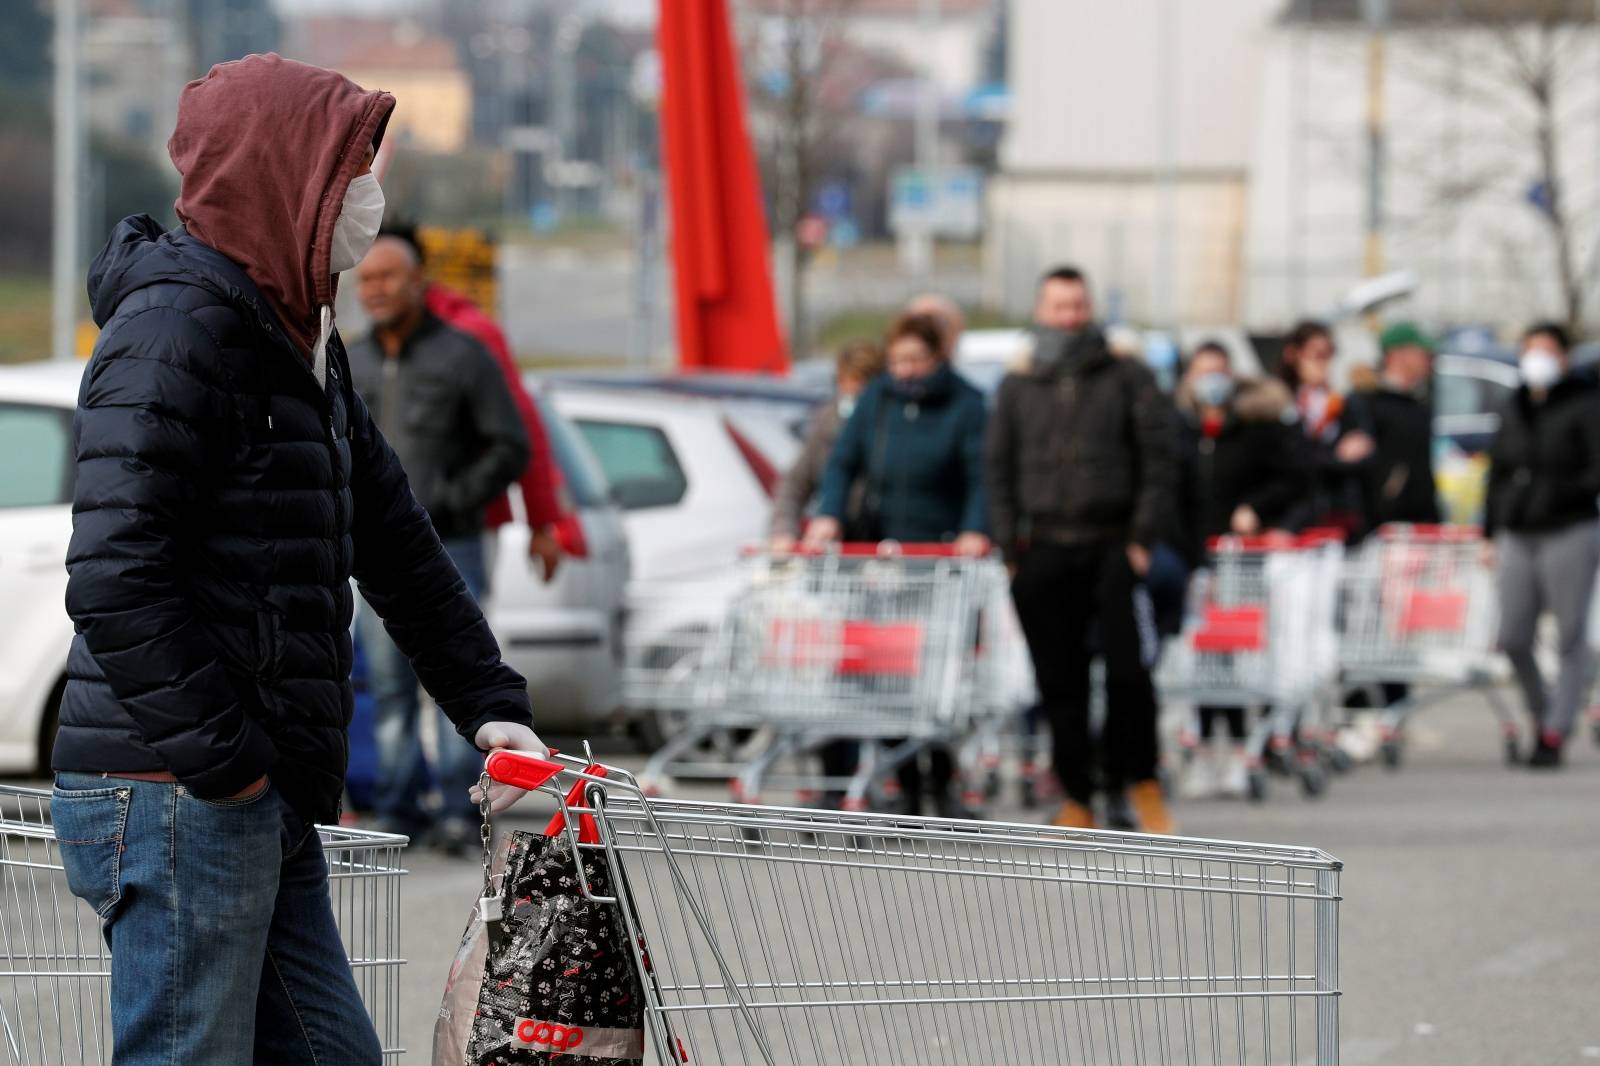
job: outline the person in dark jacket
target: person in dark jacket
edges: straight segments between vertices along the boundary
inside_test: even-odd
[[[1176,397],[1183,424],[1183,445],[1191,477],[1186,478],[1189,540],[1186,551],[1193,567],[1204,565],[1209,542],[1224,535],[1252,536],[1291,527],[1306,510],[1314,490],[1313,468],[1306,444],[1300,439],[1299,420],[1289,388],[1276,379],[1243,380],[1233,375],[1227,350],[1217,343],[1199,345],[1190,360]],[[1216,794],[1245,795],[1248,784],[1245,707],[1204,705],[1197,708],[1200,743],[1181,786],[1185,797],[1199,798]],[[1232,747],[1221,760],[1212,748],[1217,722],[1225,722]]]
[[[374,420],[399,457],[447,552],[476,599],[487,593],[484,529],[485,508],[502,496],[528,463],[527,435],[504,376],[485,347],[473,337],[445,325],[427,308],[421,264],[412,248],[399,237],[380,236],[357,268],[358,294],[373,323],[372,333],[350,347],[352,377]],[[425,836],[445,851],[464,853],[478,840],[478,816],[465,795],[481,772],[481,761],[472,750],[455,744],[441,747],[435,776],[443,796],[437,820],[421,802],[429,779],[420,738],[418,679],[406,654],[387,633],[381,619],[368,612],[357,618],[375,700],[378,759],[377,813],[380,829],[416,838]]]
[[[1591,598],[1600,554],[1600,391],[1591,373],[1571,372],[1566,331],[1557,324],[1540,324],[1526,332],[1519,364],[1523,384],[1510,398],[1489,451],[1490,464],[1485,535],[1492,538],[1498,560],[1501,647],[1512,663],[1538,738],[1528,764],[1536,768],[1559,767],[1563,746],[1570,734],[1591,680],[1592,656],[1587,633]],[[1555,616],[1559,638],[1559,671],[1553,691],[1548,688],[1533,651],[1540,616],[1547,609]]]
[[[807,431],[801,452],[782,479],[774,503],[770,526],[770,544],[775,552],[793,551],[802,533],[807,511],[819,492],[828,461],[844,425],[854,410],[861,394],[884,370],[884,358],[881,348],[874,342],[862,340],[845,344],[836,355],[835,396],[817,410]],[[859,507],[859,485],[854,487],[847,505],[847,515]]]
[[[1054,766],[1067,798],[1055,818],[1058,825],[1091,827],[1094,759],[1089,728],[1090,635],[1096,626],[1107,669],[1108,712],[1103,738],[1108,786],[1126,792],[1143,829],[1164,834],[1173,828],[1157,779],[1156,701],[1150,673],[1158,641],[1145,585],[1151,550],[1171,529],[1177,471],[1170,404],[1143,363],[1113,356],[1093,322],[1088,283],[1076,269],[1061,267],[1040,280],[1035,311],[1037,339],[1031,366],[1001,382],[987,442],[991,522],[996,541],[1015,568],[1014,599],[1031,651],[1043,706],[1052,725]]]
[[[1373,450],[1364,461],[1364,508],[1367,531],[1387,523],[1437,524],[1441,519],[1433,467],[1433,413],[1428,391],[1432,375],[1433,340],[1412,324],[1400,323],[1388,327],[1380,336],[1382,362],[1377,389],[1353,393],[1348,404],[1351,420],[1373,438]]]
[[[941,321],[929,315],[905,315],[892,326],[885,341],[886,372],[863,392],[830,455],[824,475],[818,515],[805,532],[805,544],[818,550],[841,539],[911,543],[950,542],[962,555],[983,556],[990,550],[984,492],[982,458],[986,409],[981,394],[957,375],[944,356]],[[942,746],[930,749],[927,788],[941,817],[967,814],[952,790],[954,771],[952,754]],[[907,813],[918,813],[925,787],[919,756],[900,766],[899,779]],[[860,502],[851,511],[850,496],[859,481]]]
[[[1314,470],[1314,493],[1307,498],[1303,524],[1342,530],[1348,540],[1358,537],[1364,528],[1363,464],[1372,456],[1376,446],[1371,434],[1358,420],[1361,408],[1352,410],[1345,396],[1332,388],[1331,372],[1337,353],[1331,329],[1322,322],[1307,319],[1297,324],[1285,339],[1279,377],[1288,388],[1299,416],[1298,423],[1309,446],[1307,454]]]
[[[453,745],[545,751],[534,732],[525,681],[503,663],[494,639],[410,489],[403,469],[351,386],[346,354],[331,321],[336,272],[354,266],[379,226],[383,200],[369,165],[395,101],[327,71],[261,55],[218,66],[184,90],[169,150],[181,178],[177,229],[165,233],[146,215],[123,220],[91,267],[88,294],[101,332],[83,377],[74,427],[76,466],[67,604],[76,628],[55,751],[52,820],[69,886],[99,913],[110,948],[114,1063],[335,1062],[378,1066],[382,1052],[341,946],[315,823],[338,820],[351,711],[351,576],[357,580],[454,724]],[[489,801],[502,808],[519,793],[493,789]]]

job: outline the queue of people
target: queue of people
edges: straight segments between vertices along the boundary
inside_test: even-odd
[[[1243,375],[1224,344],[1202,342],[1183,361],[1175,392],[1165,395],[1141,358],[1118,351],[1095,322],[1091,286],[1080,270],[1062,266],[1040,279],[1033,316],[1031,354],[1003,380],[989,408],[952,366],[960,312],[937,295],[917,297],[885,338],[887,361],[875,380],[880,349],[863,340],[838,354],[838,398],[817,417],[801,459],[785,480],[773,521],[773,545],[780,549],[845,540],[949,541],[962,553],[1000,552],[1012,575],[1013,599],[1029,646],[1063,800],[1055,824],[1090,828],[1105,820],[1093,803],[1098,790],[1111,821],[1160,833],[1174,829],[1158,778],[1157,697],[1151,677],[1162,639],[1181,617],[1187,575],[1204,565],[1212,538],[1334,527],[1353,545],[1386,523],[1434,524],[1442,520],[1435,480],[1431,383],[1435,342],[1412,323],[1396,323],[1382,331],[1377,371],[1349,394],[1335,388],[1337,348],[1331,327],[1308,319],[1289,332],[1274,375]],[[1567,337],[1557,326],[1538,326],[1525,336],[1519,388],[1492,446],[1486,535],[1497,548],[1501,639],[1539,734],[1529,766],[1555,766],[1592,681],[1586,618],[1600,553],[1600,380],[1569,370]],[[1245,707],[1199,707],[1199,747],[1179,787],[1185,796],[1243,795],[1247,788]],[[1532,652],[1540,613],[1553,612],[1560,634],[1560,669],[1551,689]],[[1099,737],[1090,735],[1090,665],[1104,661],[1107,711]],[[940,752],[931,789],[939,813],[952,813],[948,757]],[[1410,695],[1402,684],[1349,694],[1351,705],[1394,704]],[[822,753],[828,775],[848,774],[855,748],[833,745]],[[918,810],[915,774],[907,790],[909,811]]]

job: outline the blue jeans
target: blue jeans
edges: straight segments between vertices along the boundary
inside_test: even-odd
[[[51,812],[68,883],[104,920],[104,935],[112,953],[111,1000],[114,1066],[345,1064],[375,1066],[383,1062],[380,1045],[351,973],[331,906],[327,866],[317,833],[290,809],[273,786],[242,800],[216,802],[197,799],[181,785],[64,772],[57,777]]]
[[[356,629],[367,659],[369,683],[374,696],[378,774],[375,808],[386,829],[416,838],[433,823],[433,816],[423,805],[430,778],[420,739],[421,704],[418,679],[407,656],[393,643],[376,612],[368,606],[361,614]],[[453,722],[439,713],[439,764],[432,778],[441,792],[440,820],[462,822],[476,826],[480,816],[466,794],[481,776],[484,755],[458,735]],[[484,548],[481,537],[444,540],[444,547],[475,599],[482,597],[486,583]]]

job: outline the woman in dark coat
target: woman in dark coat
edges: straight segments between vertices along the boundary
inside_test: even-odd
[[[817,549],[838,541],[954,542],[955,550],[965,555],[982,556],[990,551],[984,484],[984,442],[986,407],[982,395],[947,364],[940,321],[929,315],[906,315],[897,320],[886,339],[887,372],[862,393],[830,456],[823,479],[819,512],[806,531],[805,544]],[[965,813],[953,791],[953,760],[947,748],[930,749],[930,787],[940,816],[959,816]],[[898,776],[908,814],[918,812],[921,804],[922,774],[917,759],[903,765]],[[852,486],[859,486],[859,503],[851,507]]]
[[[1289,388],[1276,379],[1245,380],[1233,376],[1227,351],[1218,344],[1202,344],[1192,356],[1175,398],[1182,418],[1189,562],[1202,565],[1210,539],[1226,535],[1251,536],[1295,525],[1297,515],[1305,515],[1314,490],[1313,470]],[[1243,795],[1248,782],[1243,750],[1245,735],[1245,708],[1204,706],[1198,708],[1201,743],[1181,790],[1191,799],[1220,792]],[[1209,747],[1218,720],[1225,720],[1233,746],[1225,765],[1219,767]]]

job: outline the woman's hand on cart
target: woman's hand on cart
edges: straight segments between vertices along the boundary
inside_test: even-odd
[[[497,721],[486,723],[478,731],[473,741],[480,750],[489,751],[500,749],[523,752],[547,758],[550,750],[532,729],[519,723]],[[488,800],[491,813],[501,813],[515,804],[525,795],[527,790],[492,780],[488,786]],[[474,803],[483,803],[482,785],[473,787],[469,794]]]
[[[807,525],[802,543],[805,548],[815,550],[824,549],[840,540],[842,535],[842,526],[838,519],[826,516],[817,516]]]
[[[954,541],[953,550],[959,556],[979,558],[987,556],[992,551],[992,542],[988,536],[982,533],[968,531],[960,534]]]

